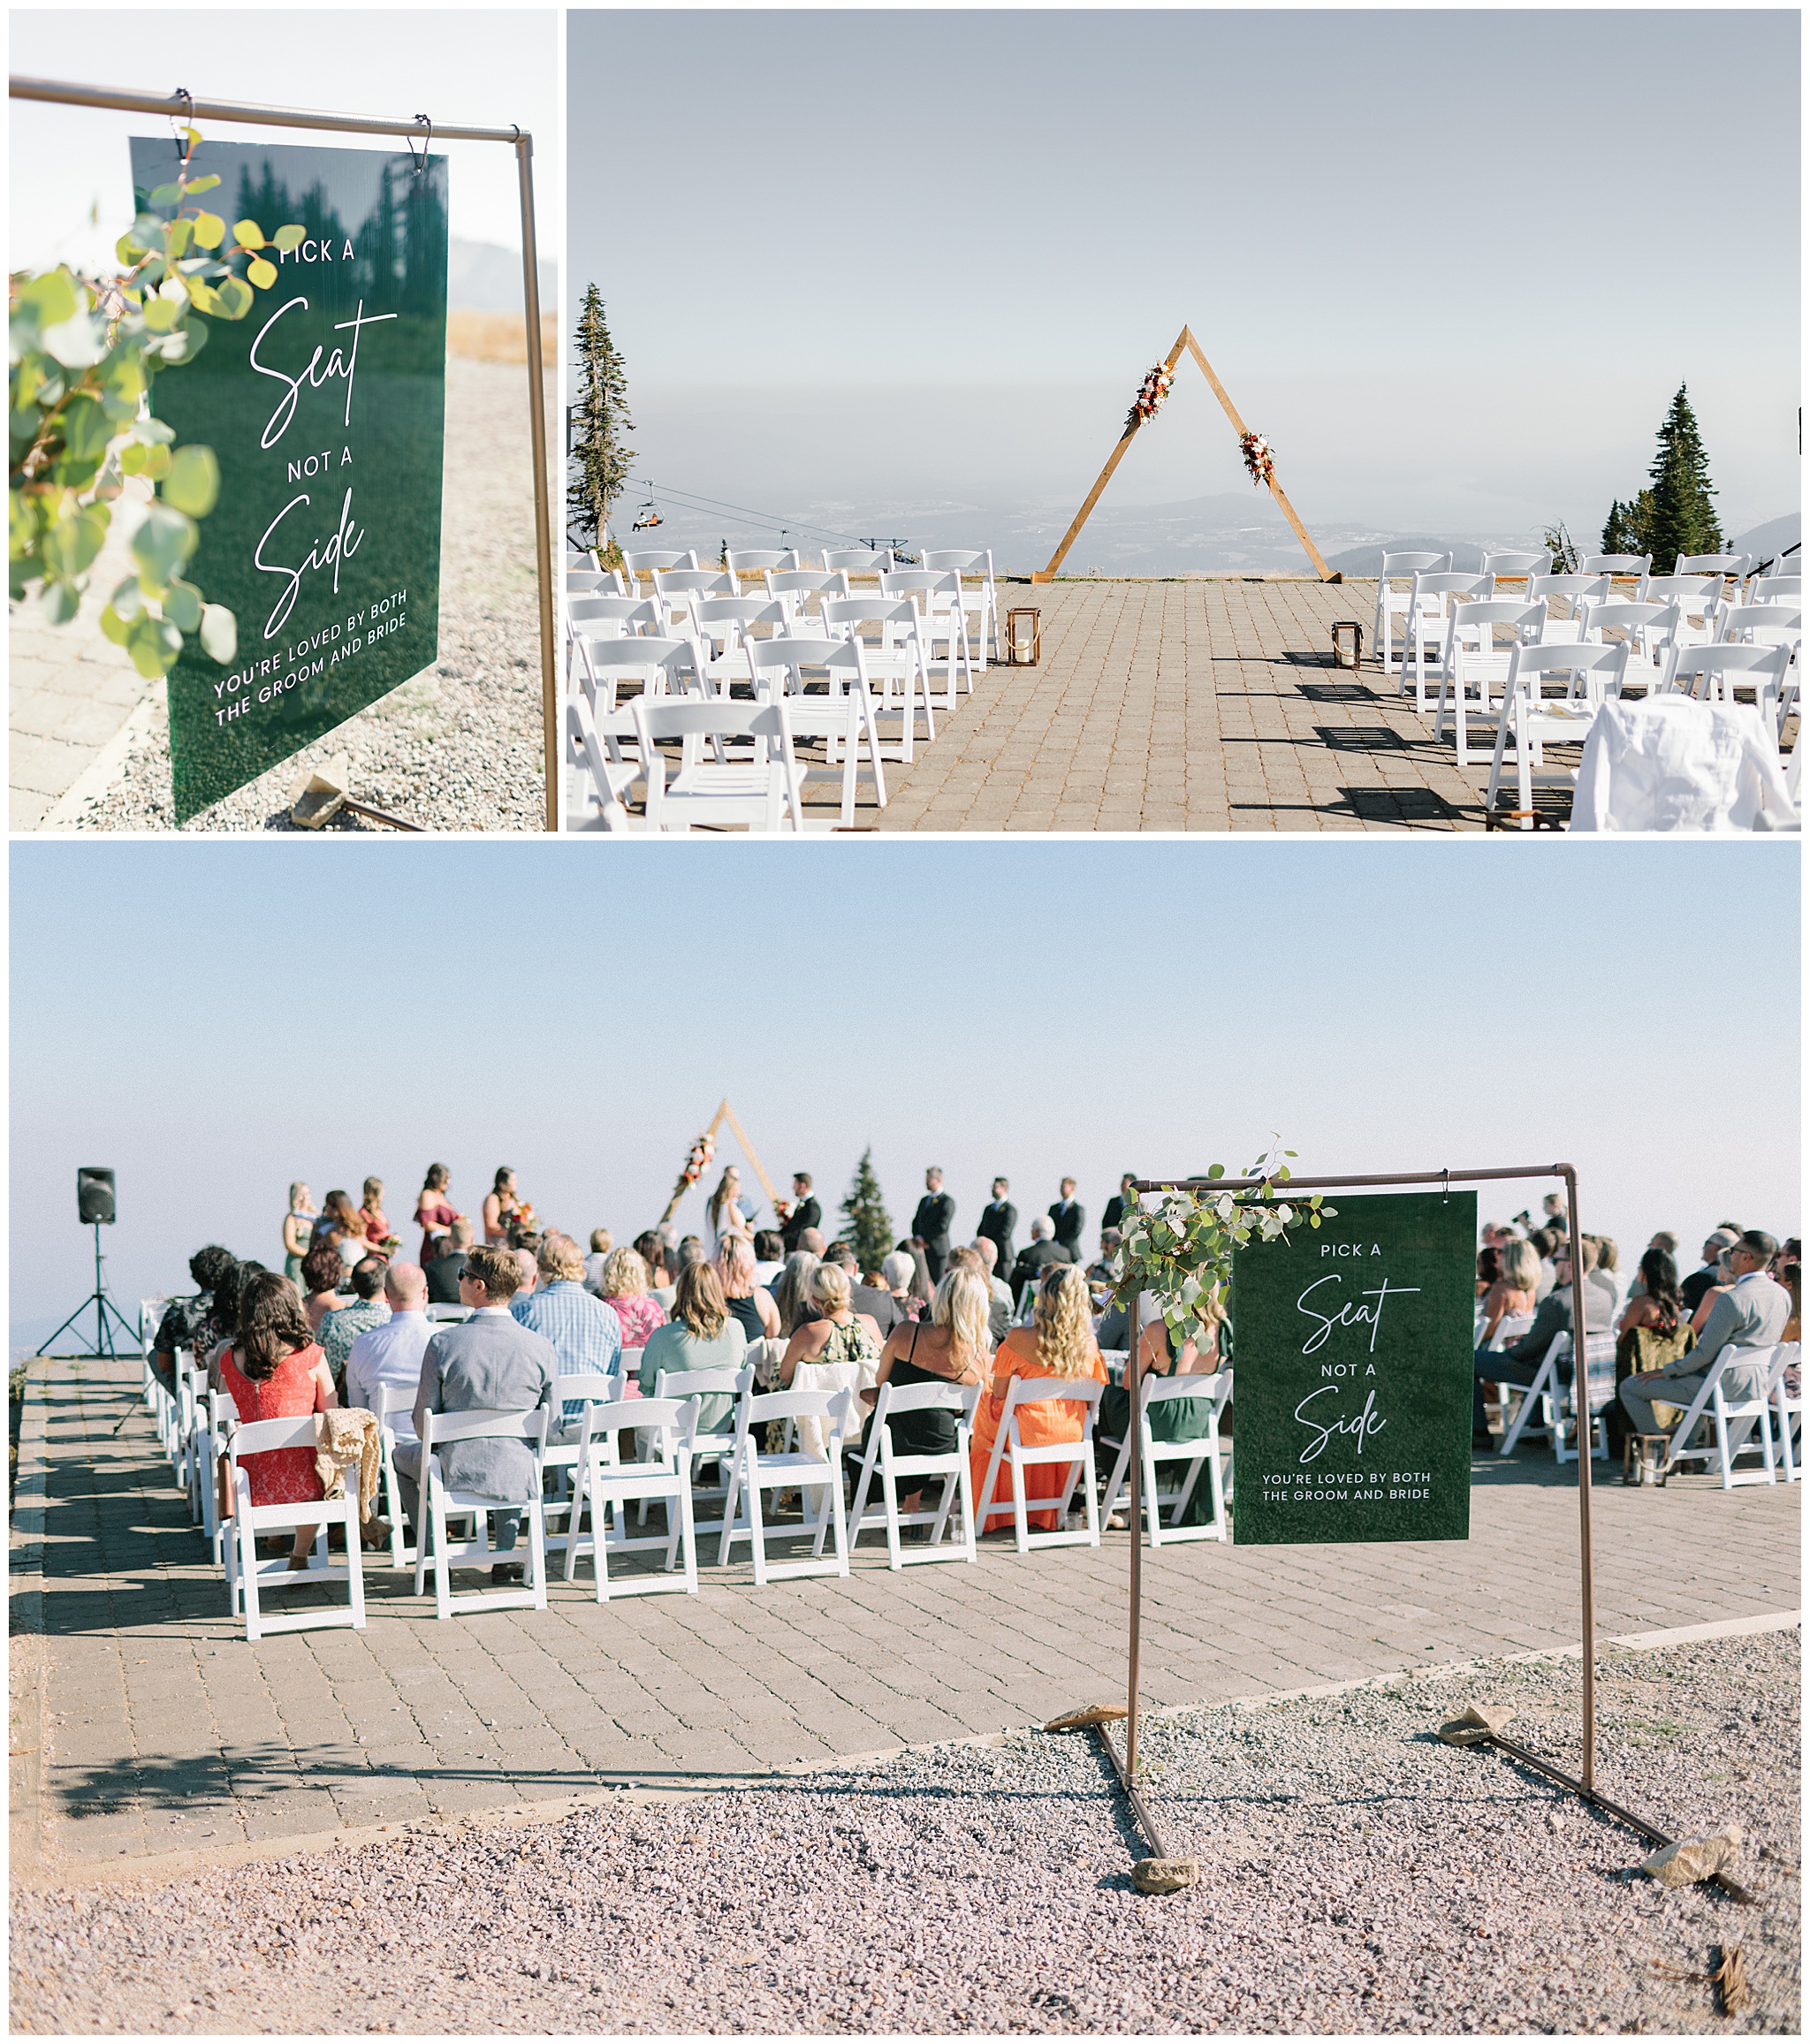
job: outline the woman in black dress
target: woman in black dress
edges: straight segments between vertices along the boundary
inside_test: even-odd
[[[929,1319],[902,1323],[893,1330],[881,1356],[873,1387],[861,1391],[861,1399],[871,1407],[877,1404],[881,1387],[890,1382],[902,1388],[916,1384],[977,1385],[985,1382],[992,1352],[988,1325],[991,1298],[982,1280],[963,1265],[948,1270],[935,1289]],[[954,1455],[959,1447],[955,1413],[946,1408],[931,1408],[887,1417],[895,1455],[909,1456]],[[921,1509],[923,1486],[898,1500],[901,1515]]]

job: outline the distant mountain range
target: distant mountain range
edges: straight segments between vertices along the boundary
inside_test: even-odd
[[[523,304],[521,252],[499,246],[452,238],[449,243],[448,268],[449,303],[451,308],[497,313],[521,313]],[[542,259],[537,267],[542,312],[558,311],[558,270],[556,263]]]

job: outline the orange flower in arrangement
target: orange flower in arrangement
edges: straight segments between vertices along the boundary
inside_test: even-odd
[[[531,1204],[524,1204],[517,1207],[513,1219],[514,1225],[525,1230],[533,1227],[535,1218],[535,1210]]]
[[[1247,430],[1240,437],[1241,454],[1255,487],[1274,482],[1274,467],[1272,449],[1266,440],[1259,434]]]
[[[1147,372],[1127,420],[1128,429],[1153,417],[1162,407],[1172,384],[1172,372],[1160,362]]]

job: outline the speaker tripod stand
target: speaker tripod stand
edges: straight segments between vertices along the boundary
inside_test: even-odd
[[[118,1359],[123,1353],[129,1353],[138,1345],[139,1334],[110,1298],[104,1279],[104,1259],[100,1246],[100,1222],[93,1224],[95,1238],[95,1288],[38,1350],[47,1357],[55,1354],[55,1343],[92,1309],[95,1316],[95,1346],[72,1352],[74,1359]],[[128,1347],[123,1351],[114,1345],[113,1328],[116,1324]]]

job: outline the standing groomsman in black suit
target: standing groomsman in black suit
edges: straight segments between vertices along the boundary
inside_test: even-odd
[[[1008,1198],[1008,1181],[1002,1176],[992,1181],[991,1203],[985,1209],[977,1231],[978,1237],[993,1240],[997,1250],[995,1272],[1008,1279],[1014,1265],[1013,1241],[1017,1220],[1017,1209]]]
[[[1069,1261],[1077,1264],[1084,1263],[1081,1242],[1084,1221],[1084,1211],[1074,1198],[1076,1182],[1071,1176],[1061,1181],[1060,1197],[1047,1211],[1053,1227],[1055,1242],[1069,1252]]]
[[[1108,1200],[1101,1222],[1102,1230],[1112,1228],[1124,1229],[1126,1214],[1137,1211],[1139,1201],[1136,1190],[1136,1174],[1129,1173],[1122,1175],[1119,1192]]]
[[[795,1173],[793,1178],[794,1198],[781,1215],[780,1232],[787,1257],[796,1252],[804,1231],[821,1227],[821,1209],[812,1192],[812,1178],[809,1173]]]
[[[913,1222],[913,1233],[925,1244],[925,1259],[932,1281],[939,1281],[950,1244],[950,1234],[955,1206],[953,1197],[942,1193],[943,1174],[939,1167],[930,1167],[925,1174],[926,1194],[917,1204]]]

